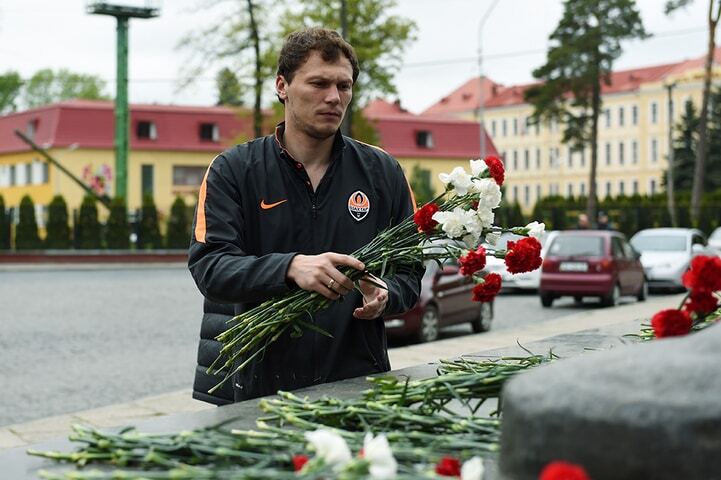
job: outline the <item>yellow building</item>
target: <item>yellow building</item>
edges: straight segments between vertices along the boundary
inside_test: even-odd
[[[666,170],[669,138],[669,88],[672,84],[673,124],[678,123],[688,99],[697,106],[701,103],[704,57],[675,63],[613,72],[610,85],[604,85],[602,91],[603,114],[599,120],[597,178],[597,193],[600,198],[608,196],[659,193]],[[483,121],[504,161],[507,172],[507,196],[512,201],[516,199],[527,213],[538,199],[550,195],[575,196],[588,194],[590,151],[573,152],[561,142],[563,126],[552,122],[537,126],[528,124],[533,108],[524,101],[524,92],[530,85],[504,86],[483,78]],[[481,85],[478,78],[473,78],[424,111],[423,115],[439,115],[478,120]],[[716,52],[715,64],[721,61],[721,47]]]
[[[109,102],[76,100],[53,104],[0,117],[0,191],[7,207],[16,208],[24,195],[29,194],[35,203],[38,222],[42,228],[47,206],[54,195],[63,195],[70,210],[78,209],[85,192],[71,177],[63,173],[15,135],[15,129],[25,133],[75,176],[100,195],[113,196],[115,168],[113,103]],[[130,105],[130,148],[127,177],[128,207],[131,212],[140,208],[143,195],[148,193],[153,195],[161,220],[168,211],[176,196],[182,196],[189,206],[194,205],[203,175],[213,157],[239,139],[250,137],[251,126],[247,116],[240,117],[237,110],[223,107],[196,107],[149,105]],[[99,208],[102,216],[105,209]]]

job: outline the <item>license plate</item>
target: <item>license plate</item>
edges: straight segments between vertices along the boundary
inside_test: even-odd
[[[559,271],[574,272],[584,272],[588,271],[588,264],[584,262],[562,262],[559,266]]]

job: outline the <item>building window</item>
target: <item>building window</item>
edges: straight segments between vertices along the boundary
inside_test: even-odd
[[[508,120],[504,119],[502,121],[502,135],[503,137],[507,136],[507,121]]]
[[[416,134],[416,145],[421,148],[429,149],[433,148],[434,144],[432,134],[430,131],[417,131]]]
[[[649,186],[650,194],[653,195],[656,193],[656,180],[651,178]]]
[[[610,181],[607,181],[606,184],[606,190],[605,194],[607,198],[608,197],[611,196],[612,192],[612,186]]]
[[[658,106],[656,102],[651,102],[650,107],[650,111],[651,123],[655,125],[658,121]]]
[[[637,124],[638,126],[638,107],[637,105],[633,105],[632,108],[632,125],[636,126]]]
[[[611,145],[608,141],[605,145],[605,155],[606,165],[610,165],[611,163]]]
[[[536,169],[540,170],[541,168],[541,150],[542,149],[538,148],[536,150]]]
[[[138,121],[136,127],[136,134],[138,139],[148,139],[153,140],[157,139],[157,131],[155,123],[150,121]]]
[[[632,140],[632,163],[637,165],[638,161],[638,143],[635,139],[633,142]]]
[[[513,193],[514,201],[517,202],[518,202],[519,198],[518,191],[518,186],[514,185],[513,188]]]
[[[524,185],[524,205],[529,205],[530,203],[530,186],[528,185]]]
[[[535,132],[536,136],[540,135],[540,122],[536,122],[535,125]]]
[[[605,117],[605,126],[606,128],[610,128],[611,126],[611,115],[610,110],[609,108],[605,108],[603,113]]]
[[[625,117],[624,107],[622,106],[620,106],[618,110],[618,122],[619,126],[624,126],[624,115]]]
[[[515,149],[513,152],[513,170],[516,171],[518,170],[518,153]]]
[[[572,183],[568,183],[567,186],[567,197],[573,197],[573,185]]]
[[[518,135],[518,120],[517,118],[513,118],[513,135],[516,136]]]
[[[586,194],[585,189],[585,184],[584,182],[580,182],[579,187],[579,195],[583,196],[584,195]]]
[[[583,168],[585,167],[586,156],[585,152],[585,148],[580,151],[580,167]]]
[[[530,153],[528,149],[525,149],[524,152],[524,167],[527,172],[530,168]]]
[[[35,204],[34,207],[37,226],[40,228],[46,228],[46,222],[48,211],[48,207],[40,204]]]
[[[201,184],[208,166],[183,166],[175,165],[172,167],[173,181],[173,186],[188,186],[199,187]]]
[[[619,156],[618,161],[620,165],[623,165],[625,161],[625,151],[624,144],[623,142],[619,142]]]
[[[619,195],[624,195],[625,193],[625,186],[624,181],[619,181]]]
[[[141,198],[147,195],[153,195],[154,191],[154,166],[150,164],[141,165]]]
[[[19,186],[23,186],[27,184],[30,179],[28,175],[27,176],[28,171],[27,166],[30,164],[18,164],[14,166],[14,181],[13,185]]]
[[[39,120],[37,119],[33,119],[28,122],[26,126],[26,135],[29,139],[34,140],[36,134],[38,129],[39,124]]]
[[[567,163],[569,168],[572,168],[573,166],[573,152],[570,146],[567,149]]]
[[[542,195],[542,188],[540,184],[537,184],[536,187],[536,199],[537,201],[541,199]]]
[[[8,178],[9,186],[13,186],[17,185],[17,180],[16,169],[15,165],[10,165],[8,169]]]
[[[220,137],[219,133],[219,129],[216,123],[200,123],[199,136],[201,141],[207,141],[218,142]]]
[[[658,159],[658,146],[657,141],[655,138],[651,140],[651,161],[652,163],[656,163]]]
[[[632,193],[633,195],[637,195],[639,193],[638,190],[638,182],[637,180],[633,180],[632,185]]]
[[[492,120],[491,125],[492,135],[495,137],[497,133],[497,127],[496,120]]]
[[[45,184],[49,182],[49,178],[48,164],[37,159],[35,159],[30,166],[31,174],[29,178],[31,183],[34,185]]]

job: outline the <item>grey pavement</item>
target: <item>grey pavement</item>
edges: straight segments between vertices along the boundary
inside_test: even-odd
[[[518,344],[527,344],[554,336],[595,329],[636,321],[633,325],[639,325],[659,310],[676,306],[682,298],[682,294],[652,297],[645,302],[625,304],[612,308],[601,308],[570,313],[559,318],[536,323],[530,323],[514,328],[496,330],[485,333],[449,338],[426,344],[404,346],[390,350],[391,363],[394,370],[416,365],[432,363],[441,358],[451,358],[467,353],[512,347]],[[153,418],[179,413],[194,412],[216,407],[192,399],[188,388],[128,402],[35,420],[30,422],[8,425],[0,428],[0,450],[23,446],[65,436],[70,432],[70,425],[80,423],[98,427],[107,427],[133,424]]]

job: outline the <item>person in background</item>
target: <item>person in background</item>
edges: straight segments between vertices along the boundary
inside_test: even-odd
[[[591,225],[587,214],[585,213],[581,213],[578,215],[578,219],[576,228],[581,230],[590,229]]]
[[[610,223],[608,215],[603,211],[599,211],[598,216],[597,229],[600,230],[611,230],[613,229]]]

